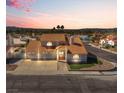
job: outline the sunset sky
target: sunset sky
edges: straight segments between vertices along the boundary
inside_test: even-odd
[[[71,29],[90,28],[111,28],[116,27],[116,0],[6,0],[7,2],[7,26],[12,26],[34,28],[52,28],[57,25],[64,25],[66,29]]]

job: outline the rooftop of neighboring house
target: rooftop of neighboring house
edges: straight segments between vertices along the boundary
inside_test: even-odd
[[[112,40],[116,40],[117,38],[117,36],[115,35],[110,35],[106,36],[107,39]]]

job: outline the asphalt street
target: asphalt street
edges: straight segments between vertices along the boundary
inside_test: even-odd
[[[105,51],[91,46],[87,44],[85,44],[85,46],[88,52],[93,54],[99,57],[112,62],[117,63],[117,54],[115,54],[108,52]]]
[[[45,76],[27,76],[19,75],[15,76],[11,75],[7,75],[7,93],[117,93],[117,83],[116,76],[93,76],[75,75],[63,75]]]

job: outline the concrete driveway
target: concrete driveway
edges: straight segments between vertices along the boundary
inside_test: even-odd
[[[45,61],[38,61],[40,62],[33,61],[35,62],[31,61],[32,62],[28,61],[24,61],[20,64],[18,64],[18,67],[13,71],[8,72],[10,71],[7,72],[13,74],[25,75],[29,75],[27,74],[31,75],[31,74],[36,75],[39,74],[37,75],[42,74],[51,74],[56,72],[57,70],[57,61],[49,61],[51,62]]]
[[[68,67],[67,69],[66,63],[59,62],[52,60],[54,61],[24,61],[22,60],[21,62],[17,63],[18,67],[13,71],[7,71],[8,74],[19,75],[51,75],[61,73],[67,73],[68,71]]]

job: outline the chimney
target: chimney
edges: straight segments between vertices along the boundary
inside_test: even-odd
[[[70,35],[69,44],[72,45],[73,43],[73,38],[75,37],[71,36]]]

